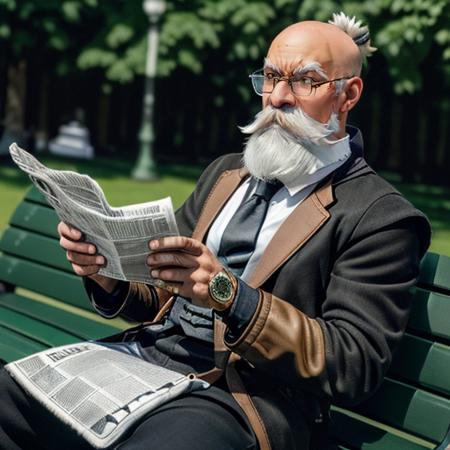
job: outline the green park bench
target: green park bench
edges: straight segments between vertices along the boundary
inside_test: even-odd
[[[431,448],[446,449],[450,444],[448,429],[450,422],[450,258],[428,252],[422,264],[419,284],[414,290],[414,303],[406,335],[396,354],[391,368],[382,386],[371,399],[352,409],[332,408],[331,433],[335,448],[353,450],[417,450]],[[0,243],[0,282],[4,283],[5,289],[0,295],[0,358],[8,362],[47,348],[113,334],[127,325],[119,320],[105,321],[93,312],[79,277],[74,275],[59,245],[56,230],[58,219],[38,191],[32,188],[14,213]]]

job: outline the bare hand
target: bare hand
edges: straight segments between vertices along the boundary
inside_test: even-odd
[[[104,266],[106,262],[105,258],[97,253],[97,249],[94,244],[90,243],[84,241],[82,233],[78,230],[61,221],[58,225],[57,230],[60,236],[60,245],[66,252],[66,257],[71,264],[74,271],[77,275],[89,277],[98,283],[101,287],[111,293],[118,281],[98,274],[100,268]]]
[[[151,269],[150,273],[153,278],[165,282],[160,286],[175,294],[178,294],[191,299],[193,303],[202,306],[209,306],[211,299],[209,292],[208,283],[218,272],[222,270],[222,265],[212,252],[203,244],[199,241],[194,239],[180,236],[162,238],[158,240],[153,240],[149,242],[149,247],[152,252],[147,259],[147,263]]]

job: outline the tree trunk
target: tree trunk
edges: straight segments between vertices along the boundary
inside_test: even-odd
[[[436,163],[437,171],[440,176],[440,179],[445,185],[450,186],[450,183],[448,175],[448,169],[447,169],[450,160],[447,149],[448,147],[448,120],[449,114],[446,107],[441,106],[438,117],[438,134],[436,146]]]
[[[371,98],[371,109],[369,139],[369,145],[367,151],[366,157],[371,163],[375,163],[375,165],[383,167],[383,161],[385,149],[380,144],[380,137],[382,133],[382,121],[381,98],[383,98],[381,92],[378,90],[374,92]]]
[[[435,156],[432,148],[427,148],[427,143],[429,134],[429,120],[431,108],[428,107],[424,108],[424,106],[429,106],[421,104],[424,109],[420,109],[418,115],[417,144],[415,167],[415,174],[414,178],[417,183],[424,180],[424,172],[429,166],[429,160]]]
[[[46,150],[48,145],[49,131],[48,115],[49,95],[49,89],[50,79],[49,72],[45,71],[42,75],[41,82],[41,86],[39,98],[39,103],[37,106],[38,110],[37,127],[35,138],[35,147],[37,151],[42,151]]]
[[[401,134],[402,130],[403,110],[401,103],[397,96],[394,96],[391,106],[391,111],[390,124],[391,126],[388,146],[385,148],[387,163],[388,170],[401,170],[401,163],[402,145]]]
[[[5,128],[0,144],[0,154],[6,154],[11,143],[15,141],[20,145],[24,145],[25,137],[25,108],[26,86],[26,62],[23,60],[16,64],[9,66],[7,77],[6,105],[5,110],[5,117],[3,123]]]
[[[103,149],[108,147],[108,133],[109,123],[110,101],[110,94],[107,92],[101,92],[99,97],[98,108],[98,121],[97,125],[98,129],[97,137],[98,135],[97,144]]]

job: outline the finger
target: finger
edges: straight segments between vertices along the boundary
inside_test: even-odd
[[[83,236],[81,231],[61,221],[58,225],[57,230],[60,235],[72,240],[78,241],[78,240],[82,239]]]
[[[150,271],[150,274],[153,278],[161,280],[165,282],[173,282],[182,283],[191,281],[192,270],[183,269],[175,268],[166,268],[161,270],[155,269]]]
[[[72,264],[72,267],[75,273],[80,276],[86,276],[93,275],[99,272],[100,266],[96,265],[86,266],[81,266],[76,264]]]
[[[79,253],[89,254],[94,255],[97,251],[97,250],[94,244],[83,242],[73,241],[61,235],[60,241],[60,245],[63,249],[73,251]]]
[[[197,266],[198,264],[195,260],[193,255],[188,254],[177,251],[171,252],[158,252],[150,254],[147,259],[147,264],[152,268],[159,268],[168,266],[172,266],[190,268]]]
[[[155,240],[149,241],[149,247],[152,251],[179,250],[195,255],[199,256],[203,251],[203,244],[199,241],[195,239],[190,238],[183,236],[168,236]]]
[[[67,259],[72,263],[82,266],[91,266],[96,265],[101,267],[105,265],[106,261],[104,257],[100,255],[96,255],[92,256],[68,250],[66,254]]]
[[[177,295],[181,292],[180,291],[182,284],[176,283],[167,283],[163,280],[155,279],[153,282],[155,286],[164,290],[172,294]]]

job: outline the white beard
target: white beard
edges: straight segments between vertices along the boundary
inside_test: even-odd
[[[244,164],[252,176],[265,180],[277,179],[289,187],[294,181],[303,175],[311,174],[328,164],[333,158],[330,148],[333,141],[328,138],[340,129],[336,113],[332,113],[328,123],[321,123],[310,117],[299,108],[278,109],[268,106],[258,113],[255,119],[251,124],[240,128],[243,133],[251,135],[246,143],[244,153]]]

